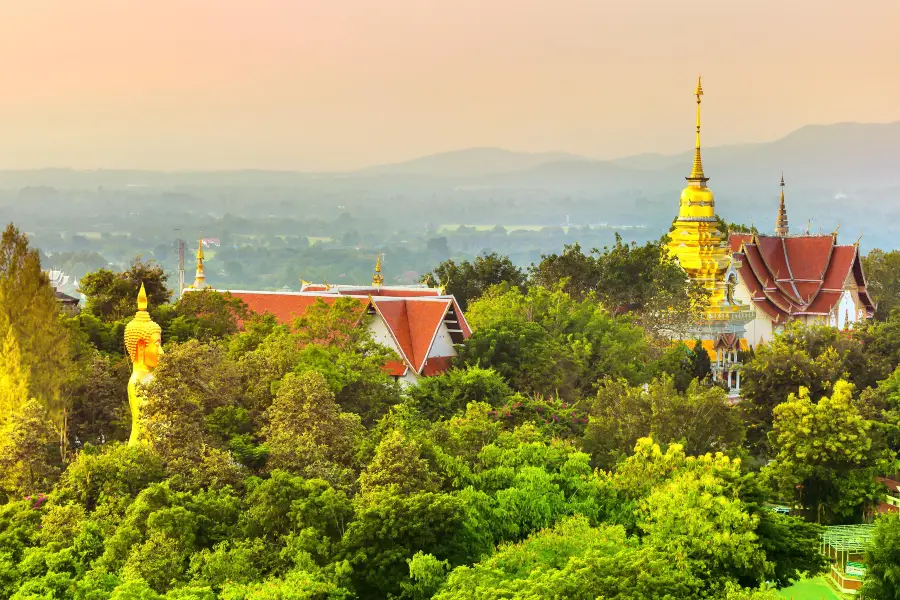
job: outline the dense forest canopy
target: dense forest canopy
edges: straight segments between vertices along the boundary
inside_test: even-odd
[[[882,310],[876,320],[851,330],[794,327],[744,359],[745,399],[736,405],[708,377],[709,358],[700,345],[671,344],[662,333],[696,318],[697,290],[676,276],[657,241],[636,245],[617,238],[591,252],[575,244],[537,258],[527,272],[503,254],[483,253],[474,260],[437,258],[423,270],[465,301],[474,334],[460,346],[454,369],[403,389],[380,368],[392,353],[373,341],[345,304],[321,305],[290,326],[253,313],[230,295],[206,291],[170,301],[171,279],[148,258],[129,259],[126,267],[95,265],[81,277],[87,299],[79,315],[60,313],[36,249],[22,232],[9,225],[0,253],[0,598],[156,599],[555,598],[775,600],[775,589],[826,568],[819,544],[823,525],[861,522],[886,492],[875,477],[895,473],[900,445],[900,311]],[[166,351],[148,387],[142,443],[127,446],[130,422],[125,390],[131,368],[121,339],[133,314],[137,281],[146,283],[153,317],[162,327]],[[866,584],[866,598],[895,598],[897,518],[879,518]],[[881,254],[870,283],[887,306],[898,301],[891,253]],[[773,504],[795,507],[790,517],[770,510]]]

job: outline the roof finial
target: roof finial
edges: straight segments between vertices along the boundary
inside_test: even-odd
[[[781,189],[779,206],[775,230],[776,236],[783,237],[787,237],[789,234],[789,227],[786,212],[784,188],[785,185],[783,172],[782,172],[780,184]]]
[[[701,79],[698,75],[698,80],[694,95],[695,95],[697,106],[696,129],[696,139],[694,159],[690,175],[686,178],[689,182],[703,185],[709,179],[705,177],[703,170],[701,154],[701,140],[700,136],[701,122],[701,97],[703,94]]]
[[[841,226],[840,221],[838,221],[835,229],[832,234],[832,235],[835,239],[836,240],[840,227]]]
[[[382,255],[383,254],[379,253],[376,260],[375,271],[372,278],[372,282],[373,286],[378,287],[382,287],[384,280],[384,276],[382,273]]]
[[[139,311],[146,311],[148,306],[148,298],[145,289],[144,284],[142,281],[137,300],[137,307]]]

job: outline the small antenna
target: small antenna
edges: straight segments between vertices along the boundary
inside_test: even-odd
[[[180,236],[180,228],[176,228],[173,230],[177,232],[177,238],[176,242],[178,247],[178,281],[179,299],[182,297],[185,284],[184,255],[185,245]]]

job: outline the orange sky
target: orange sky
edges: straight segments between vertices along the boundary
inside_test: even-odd
[[[599,0],[31,0],[3,2],[0,8],[0,132],[0,169],[41,167],[186,169],[263,168],[308,170],[352,168],[470,146],[496,146],[525,151],[561,150],[605,158],[647,151],[674,152],[693,147],[693,88],[698,71],[704,75],[704,141],[705,145],[773,139],[807,123],[900,120],[900,3],[896,0],[630,0],[624,3]]]

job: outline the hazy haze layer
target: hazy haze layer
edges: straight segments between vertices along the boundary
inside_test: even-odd
[[[808,123],[900,121],[900,1],[808,1],[637,0],[613,3],[591,0],[153,0],[4,1],[0,10],[0,70],[4,75],[0,106],[0,169],[58,166],[81,168],[208,169],[256,168],[310,170],[349,169],[462,147],[495,146],[524,151],[563,151],[603,158],[646,152],[680,152],[693,145],[693,88],[698,71],[705,77],[704,140],[709,145],[772,139]]]

